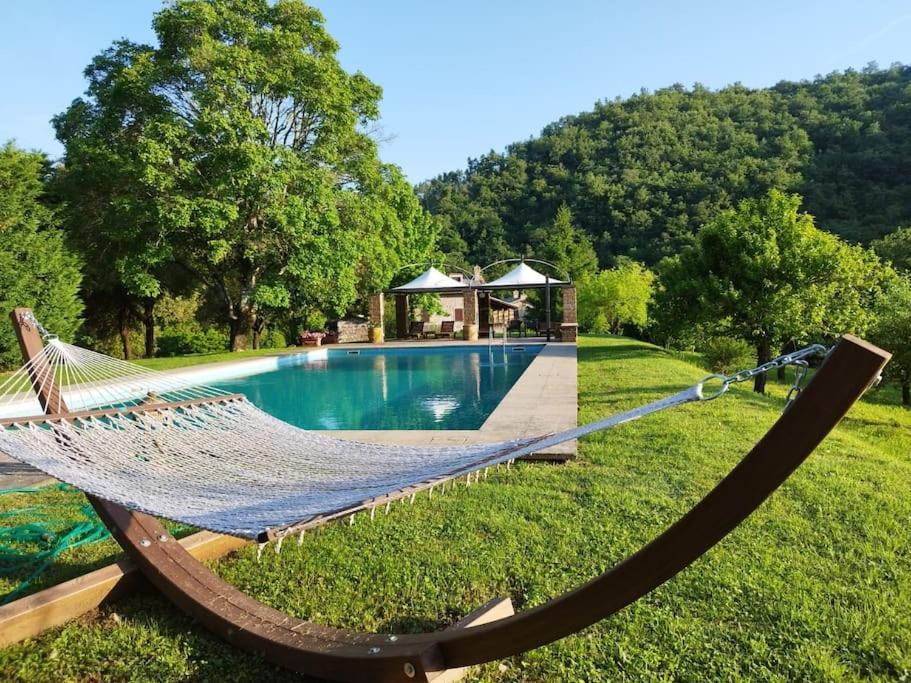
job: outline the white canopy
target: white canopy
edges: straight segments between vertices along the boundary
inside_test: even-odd
[[[403,293],[425,291],[456,291],[468,288],[468,283],[460,282],[446,275],[434,267],[431,267],[419,276],[406,284],[394,288],[390,291]]]
[[[521,289],[531,287],[544,287],[547,283],[547,279],[544,275],[532,268],[524,262],[521,262],[513,269],[501,277],[491,282],[482,284],[481,289],[492,288],[510,288]],[[564,281],[550,278],[548,283],[553,286],[569,284]]]

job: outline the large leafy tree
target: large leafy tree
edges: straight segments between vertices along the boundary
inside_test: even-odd
[[[615,268],[584,276],[577,281],[578,295],[578,314],[580,327],[587,331],[620,333],[626,325],[643,329],[648,321],[648,308],[654,293],[655,275],[640,263],[623,259]]]
[[[0,311],[5,316],[16,306],[32,307],[37,317],[48,329],[62,338],[71,339],[79,325],[83,306],[78,295],[81,278],[78,259],[67,249],[58,226],[55,208],[49,205],[45,196],[45,181],[51,171],[44,155],[24,151],[8,143],[0,148]],[[9,368],[21,364],[19,348],[10,325],[6,323],[0,325],[0,367]]]
[[[874,241],[871,246],[881,258],[892,263],[896,269],[904,272],[911,273],[911,227],[903,227],[879,240]]]
[[[659,272],[661,288],[656,298],[656,313],[663,319],[664,327],[701,325],[718,333],[730,334],[750,343],[756,350],[758,363],[764,363],[786,341],[804,342],[813,339],[830,338],[842,332],[862,333],[872,320],[871,307],[888,272],[871,251],[852,246],[816,228],[812,216],[799,212],[801,198],[774,190],[758,200],[743,200],[735,209],[723,211],[697,233],[695,245],[662,262]],[[765,375],[758,375],[753,389],[764,392]]]
[[[119,42],[94,60],[87,70],[88,92],[57,119],[58,135],[67,147],[66,160],[78,212],[84,209],[77,190],[88,183],[95,192],[86,194],[86,214],[92,218],[75,227],[108,243],[117,280],[131,293],[154,297],[162,287],[161,267],[172,262],[204,283],[217,295],[225,321],[230,325],[232,349],[240,349],[269,316],[300,316],[317,309],[340,314],[358,300],[358,287],[382,285],[400,263],[433,250],[434,231],[400,172],[378,160],[376,145],[366,129],[378,116],[379,88],[360,73],[347,74],[337,60],[338,45],[326,31],[321,13],[298,0],[179,0],[154,16],[158,47]]]
[[[883,296],[879,298],[875,311],[875,321],[871,328],[869,336],[876,343],[893,353],[893,358],[886,368],[886,373],[897,381],[901,388],[903,405],[911,405],[911,276],[904,275],[891,280]]]

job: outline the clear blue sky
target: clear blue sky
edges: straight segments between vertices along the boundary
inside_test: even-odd
[[[329,30],[341,44],[340,60],[348,70],[360,70],[384,88],[382,127],[389,140],[382,145],[382,158],[400,165],[414,182],[466,165],[466,160],[538,133],[543,126],[561,116],[590,108],[595,101],[678,83],[700,82],[714,88],[738,81],[757,88],[785,79],[800,79],[877,60],[882,67],[896,61],[911,62],[911,4],[906,0],[837,0],[690,1],[526,0],[323,0],[315,3],[326,15]],[[82,71],[92,56],[122,36],[135,41],[154,41],[149,23],[161,0],[0,0],[0,141],[14,137],[22,147],[42,149],[55,157],[62,153],[48,120],[84,91]]]

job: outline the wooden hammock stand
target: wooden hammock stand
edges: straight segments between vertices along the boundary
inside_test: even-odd
[[[648,544],[596,578],[533,609],[514,615],[508,600],[494,601],[450,629],[429,634],[403,635],[356,633],[303,621],[261,604],[217,577],[183,548],[154,517],[90,496],[98,514],[147,579],[171,601],[223,640],[290,669],[336,681],[452,681],[459,668],[509,657],[563,638],[615,613],[673,577],[715,545],[767,499],[810,454],[879,375],[891,355],[859,339],[845,335],[797,399],[735,468],[686,514]],[[23,308],[11,314],[25,361],[38,358],[44,342]],[[61,405],[58,387],[37,381],[44,369],[32,366],[33,380],[43,408]]]

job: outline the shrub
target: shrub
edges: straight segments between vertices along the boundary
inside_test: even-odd
[[[158,337],[157,356],[172,356],[196,353],[210,353],[228,350],[228,338],[224,331],[216,328],[203,329],[194,325],[178,325],[161,330]]]
[[[270,328],[265,331],[260,340],[260,348],[267,349],[284,348],[288,346],[286,338],[282,331],[278,329]]]
[[[709,368],[713,371],[727,374],[737,370],[749,363],[752,357],[752,349],[750,345],[741,339],[725,337],[714,337],[705,342],[702,351]]]

